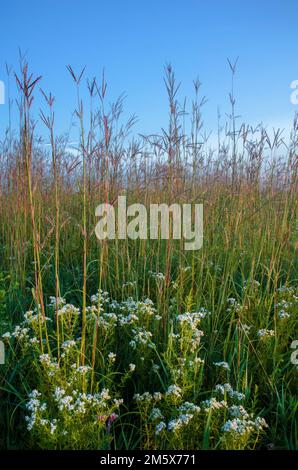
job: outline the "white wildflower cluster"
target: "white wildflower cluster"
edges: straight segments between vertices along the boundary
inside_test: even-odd
[[[152,421],[154,421],[158,419],[163,420],[164,418],[164,417],[160,409],[156,407],[154,407],[151,411],[149,418]]]
[[[228,383],[224,383],[226,384],[220,384],[216,385],[215,390],[216,394],[217,393],[223,394],[221,395],[227,394],[230,398],[235,399],[239,401],[243,400],[245,397],[245,395],[243,393],[233,390],[232,386]]]
[[[162,400],[163,396],[161,393],[162,392],[154,392],[153,395],[153,400],[156,402],[158,402]]]
[[[9,340],[12,336],[13,335],[9,332],[7,332],[3,334],[2,337],[4,339],[5,339]]]
[[[277,317],[280,319],[287,319],[291,317],[291,315],[289,312],[298,307],[298,288],[282,286],[283,287],[278,288],[279,297],[283,296],[276,305],[275,303],[275,307],[277,310]]]
[[[236,418],[240,418],[241,417],[247,419],[249,418],[249,414],[242,405],[233,405],[229,407],[229,413],[232,417]]]
[[[117,302],[116,300],[112,300],[109,307],[118,312],[117,314],[101,313],[101,318],[110,323],[112,320],[115,324],[117,321],[120,326],[130,325],[134,325],[139,322],[141,317],[152,317],[156,320],[160,320],[162,318],[156,314],[156,310],[153,306],[153,301],[147,298],[143,301],[136,301],[130,297],[122,302]]]
[[[108,358],[110,363],[114,363],[116,360],[116,354],[112,352],[111,351],[108,355]]]
[[[257,333],[258,337],[262,339],[265,339],[276,336],[274,330],[263,329],[259,329]]]
[[[277,292],[284,294],[289,294],[294,295],[296,291],[297,290],[293,287],[282,286],[277,289]]]
[[[189,424],[194,415],[192,414],[181,414],[177,419],[173,419],[169,421],[167,428],[170,431],[175,432],[185,425]]]
[[[132,297],[128,297],[127,299],[121,302],[115,301],[114,299],[110,305],[113,309],[118,310],[121,312],[126,312],[126,313],[130,312],[133,313],[137,313],[137,301],[135,301]]]
[[[61,346],[62,349],[68,352],[69,351],[73,349],[76,345],[76,341],[74,340],[66,340],[68,341],[64,341]]]
[[[139,321],[139,319],[137,315],[133,313],[129,313],[131,314],[125,315],[120,314],[118,317],[119,325],[121,326],[134,324]]]
[[[248,335],[251,329],[251,326],[250,326],[246,324],[241,324],[242,329],[246,335]]]
[[[40,343],[37,337],[33,337],[29,339],[30,344],[35,345],[33,344],[38,344]]]
[[[147,344],[149,339],[152,334],[141,328],[139,329],[138,324],[143,320],[150,318],[156,320],[160,320],[161,316],[157,314],[156,310],[153,306],[152,300],[147,298],[143,301],[135,301],[132,297],[128,297],[126,300],[119,302],[116,300],[110,300],[109,293],[102,291],[100,293],[93,296],[91,298],[93,305],[87,307],[87,321],[96,321],[98,325],[105,329],[114,329],[117,325],[124,327],[129,325],[135,327],[135,331],[132,333],[137,336],[131,342],[130,346],[135,348],[137,344]],[[101,306],[98,308],[98,302],[100,298]]]
[[[110,300],[110,298],[109,293],[100,289],[96,294],[91,296],[91,300],[92,304],[95,304],[100,306],[101,307],[106,306],[104,305],[109,304]]]
[[[100,311],[99,313],[98,309],[98,305],[97,307],[96,305],[86,306],[86,320],[89,321],[94,320],[98,321],[98,320],[103,317],[101,316],[102,312]]]
[[[227,299],[228,306],[227,311],[228,312],[233,312],[238,313],[241,309],[242,308],[240,303],[238,303],[236,299],[231,297]]]
[[[44,354],[40,355],[39,359],[42,365],[46,366],[46,367],[50,366],[51,362],[51,358],[49,354]]]
[[[93,369],[89,366],[83,365],[82,366],[74,367],[75,371],[79,374],[84,375],[91,371]]]
[[[23,340],[28,339],[29,328],[25,328],[19,325],[17,325],[11,335],[11,336],[20,341]]]
[[[177,321],[180,328],[180,337],[179,341],[182,345],[186,340],[191,352],[195,352],[198,348],[200,344],[201,338],[205,334],[200,330],[197,327],[203,318],[210,313],[203,309],[199,310],[201,311],[191,313],[187,312],[183,314],[177,315]],[[187,332],[191,333],[191,338],[189,338]]]
[[[31,325],[32,324],[37,324],[40,322],[42,323],[46,321],[52,321],[52,319],[43,315],[39,312],[40,313],[36,313],[36,311],[28,310],[30,311],[25,312],[24,317],[24,323],[27,324]]]
[[[116,325],[118,321],[118,316],[113,312],[104,312],[95,305],[91,306],[90,306],[86,308],[87,315],[86,317],[88,322],[90,320],[95,320],[100,327],[106,330],[111,329],[113,329]]]
[[[114,399],[114,401],[113,399],[114,403],[118,409],[124,402],[124,400],[122,399]]]
[[[147,316],[152,316],[156,314],[156,310],[153,306],[153,302],[151,299],[147,298],[145,300],[141,302],[137,302],[137,308],[138,312]]]
[[[51,420],[48,419],[48,407],[47,403],[41,401],[41,393],[37,390],[33,390],[29,395],[29,400],[26,406],[29,413],[26,417],[27,429],[30,431],[36,426],[47,428],[48,433],[54,434],[59,424],[63,425],[62,435],[66,435],[65,423],[69,423],[71,418],[78,416],[82,417],[88,415],[102,417],[103,424],[110,415],[111,423],[116,417],[115,413],[110,414],[110,410],[123,404],[123,399],[114,399],[112,403],[109,389],[103,389],[100,393],[90,394],[83,393],[76,389],[69,391],[58,385],[51,394],[49,400],[56,406],[59,413],[59,420],[55,419]],[[93,424],[97,424],[96,420]]]
[[[59,307],[57,314],[60,317],[68,316],[70,317],[75,316],[73,317],[80,315],[80,309],[71,304],[66,304],[61,307]]]
[[[182,391],[181,388],[174,384],[169,386],[166,392],[166,396],[170,396],[180,398],[181,396]]]
[[[199,357],[195,357],[194,359],[189,361],[189,366],[191,367],[195,366],[202,365],[205,363],[205,360]]]
[[[14,330],[11,332],[7,332],[2,335],[2,338],[9,340],[9,339],[14,338],[19,341],[28,341],[32,344],[36,344],[39,342],[36,337],[32,338],[30,336],[35,329],[36,332],[36,327],[40,324],[44,323],[46,321],[52,321],[50,318],[45,316],[40,313],[40,310],[28,310],[24,315],[24,321],[19,324],[15,326]]]
[[[259,432],[263,430],[268,427],[266,421],[262,418],[258,417],[254,420],[250,419],[246,416],[242,416],[242,418],[235,418],[231,420],[226,421],[226,422],[222,427],[222,431],[225,433],[235,433],[241,435],[241,436],[255,432]]]
[[[143,394],[135,394],[133,398],[137,403],[144,402],[151,402],[153,399],[152,395],[148,392],[144,392]]]
[[[201,408],[193,403],[189,402],[184,402],[178,409],[179,412],[195,413],[199,413],[201,410]]]
[[[133,398],[137,403],[143,403],[158,402],[162,400],[163,396],[161,392],[155,392],[152,394],[148,393],[150,392],[145,392],[142,394],[135,394]]]
[[[221,362],[213,362],[213,366],[214,365],[217,367],[219,367],[228,371],[230,371],[230,367],[228,363],[224,361],[219,361]]]
[[[180,338],[180,334],[178,333],[170,332],[169,337],[170,337],[175,340]]]
[[[47,407],[46,403],[40,401],[41,394],[35,388],[29,395],[29,400],[26,405],[26,409],[30,412],[30,415],[25,417],[25,419],[27,423],[27,428],[30,432],[34,426],[35,425],[37,420],[40,419],[41,414],[47,409]]]
[[[142,327],[137,327],[133,329],[132,330],[133,338],[129,343],[133,350],[134,349],[135,349],[137,345],[142,345],[147,346],[150,348],[154,348],[155,345],[152,341],[152,336],[153,336],[151,332]]]
[[[59,365],[57,362],[56,358],[50,358],[52,357],[48,354],[43,354],[39,356],[39,360],[42,365],[45,369],[48,376],[50,377],[54,376],[56,371],[59,369]]]
[[[67,394],[66,390],[57,386],[53,394],[53,397],[57,405],[60,412],[65,412],[69,413],[73,415],[84,415],[90,410],[94,412],[100,409],[105,409],[108,407],[108,403],[111,398],[110,394],[108,389],[103,389],[101,393],[91,394],[82,393],[77,390],[73,390]],[[124,402],[122,400],[118,400],[117,403],[113,402],[118,406]]]
[[[171,418],[167,425],[162,414],[158,408],[153,408],[151,415],[153,415],[155,419],[160,419],[161,421],[156,425],[155,432],[156,435],[160,434],[163,431],[167,430],[170,432],[175,432],[183,427],[188,425],[193,418],[194,418],[196,414],[200,413],[201,408],[193,403],[188,402],[184,402],[178,409],[179,415],[175,418]]]
[[[202,307],[199,311],[191,313],[187,312],[183,314],[181,314],[177,316],[177,320],[180,324],[187,323],[193,330],[198,326],[202,319],[203,319],[211,313],[209,311]]]
[[[213,397],[209,399],[201,402],[201,406],[203,407],[204,411],[208,413],[209,412],[213,410],[217,410],[225,408],[229,407],[228,406],[227,402],[225,400],[219,401],[214,397]]]
[[[157,281],[162,282],[164,282],[166,278],[164,274],[160,272],[154,273],[156,272],[149,271],[148,273],[150,276],[151,277]]]
[[[279,319],[285,319],[290,317],[290,315],[288,311],[293,306],[293,302],[284,299],[280,299],[282,300],[276,304],[275,307],[278,311],[277,315]]]
[[[155,432],[156,435],[159,435],[162,431],[167,429],[167,426],[165,422],[162,421],[156,425]]]
[[[49,298],[50,302],[49,304],[53,309],[60,308],[64,305],[65,305],[66,302],[64,298],[60,297],[57,298],[53,296],[50,296]]]
[[[278,317],[279,319],[283,319],[290,318],[290,315],[286,310],[282,309],[278,312]]]

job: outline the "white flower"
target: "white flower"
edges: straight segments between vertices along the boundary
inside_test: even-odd
[[[280,310],[278,313],[278,318],[281,319],[289,318],[290,316],[290,314],[284,310]]]
[[[56,387],[55,391],[54,392],[54,397],[56,401],[59,401],[65,394],[66,393],[64,389],[60,387]]]
[[[15,329],[12,334],[13,337],[19,340],[27,339],[29,330],[28,328],[24,328],[18,325],[15,328]]]
[[[91,302],[94,304],[99,304],[100,306],[101,307],[110,302],[110,300],[109,293],[105,291],[101,290],[99,290],[97,294],[91,296]]]
[[[154,392],[153,394],[153,398],[157,403],[157,401],[161,401],[162,399],[162,394],[159,392]]]
[[[43,354],[39,356],[39,359],[41,363],[45,366],[48,366],[49,367],[51,363],[51,359],[49,355],[50,354]]]
[[[201,410],[202,409],[198,406],[192,403],[188,402],[184,402],[178,409],[178,411],[182,412],[186,412],[199,413]]]
[[[130,372],[133,372],[135,370],[136,366],[135,364],[131,363],[130,362],[129,367]]]
[[[151,410],[150,419],[153,421],[159,419],[164,419],[164,416],[162,414],[160,409],[156,407],[155,407]]]
[[[248,413],[242,405],[236,406],[238,405],[233,405],[229,408],[229,412],[231,416],[237,418],[241,417],[246,419],[249,418],[249,414]]]
[[[227,402],[223,400],[219,402],[219,401],[215,400],[217,399],[213,397],[211,399],[203,401],[201,404],[206,412],[208,412],[212,410],[226,408],[227,406]]]
[[[9,332],[7,332],[3,334],[2,337],[2,338],[6,339],[10,339],[11,337],[11,333]]]
[[[170,396],[171,395],[175,396],[179,398],[181,397],[181,392],[182,392],[181,388],[175,385],[170,385],[168,388],[167,392],[166,390],[166,395]]]
[[[225,392],[226,392],[230,393],[234,391],[229,383],[224,383],[226,384],[220,384],[216,385],[215,390],[215,392],[219,392],[223,394],[223,396]]]
[[[38,344],[39,342],[38,338],[36,337],[32,337],[34,338],[30,338],[30,343],[33,344]]]
[[[109,361],[112,363],[114,363],[116,359],[116,354],[112,352],[111,351],[108,355]]]
[[[150,276],[158,281],[162,281],[161,282],[165,281],[165,275],[162,273],[161,272],[155,273],[151,271],[149,271],[149,274]]]
[[[273,337],[275,336],[275,334],[274,330],[261,329],[257,331],[259,332],[257,333],[260,338],[264,338]]]
[[[80,314],[80,310],[73,305],[71,304],[64,304],[58,311],[58,316],[62,316],[62,317],[66,315],[71,316],[76,316]]]
[[[168,424],[168,430],[174,432],[181,428],[183,426],[188,424],[193,417],[193,415],[191,414],[182,414],[176,419],[171,420]]]
[[[245,397],[246,396],[242,393],[237,391],[233,391],[230,393],[230,397],[233,398],[237,399],[239,401],[243,400]]]
[[[57,424],[56,426],[54,419],[53,422],[50,422],[50,433],[53,434],[55,434],[53,433],[55,432],[57,428]]]
[[[168,430],[171,431],[175,432],[176,431],[183,425],[182,421],[181,421],[178,419],[172,419],[168,424]]]
[[[150,402],[152,399],[152,397],[150,393],[149,392],[145,392],[141,395],[139,394],[135,394],[134,396],[134,400],[137,402]]]
[[[109,399],[111,398],[109,393],[109,389],[103,389],[101,393],[100,394],[101,399],[105,401],[111,400]]]
[[[41,393],[37,390],[35,389],[31,391],[29,395],[29,398],[37,398],[41,396]]]
[[[57,305],[59,309],[61,307],[65,304],[65,299],[64,299],[60,297],[57,298],[53,296],[50,296],[50,306],[54,308],[56,308]]]
[[[213,362],[214,365],[218,367],[220,367],[229,371],[230,369],[230,367],[228,363],[224,361],[220,361],[222,362]]]
[[[242,419],[238,418],[234,418],[233,420],[229,420],[223,425],[222,430],[224,432],[233,432],[242,435],[256,431],[259,431],[268,426],[266,422],[263,418],[257,417],[254,421],[249,418],[248,420],[246,416],[242,416]]]
[[[89,366],[80,366],[75,370],[79,373],[83,375],[92,370],[93,369]]]
[[[224,395],[226,393],[231,397],[229,398],[234,398],[238,400],[239,401],[243,400],[245,397],[245,395],[244,394],[237,391],[234,391],[232,387],[229,383],[224,383],[226,384],[220,384],[216,385],[215,390],[215,392],[218,392]]]
[[[233,311],[237,313],[238,312],[241,310],[241,305],[237,302],[235,298],[228,298],[227,301],[230,306],[227,310],[228,312],[232,312]]]
[[[157,435],[159,434],[167,427],[165,422],[161,421],[160,423],[156,425],[155,434]]]
[[[119,406],[121,405],[125,402],[124,401],[123,399],[114,399],[114,402],[117,407],[121,407]]]
[[[73,347],[76,346],[76,341],[72,340],[68,340],[68,341],[63,342],[61,346],[62,348],[63,349],[68,351],[69,350]]]
[[[251,326],[250,326],[246,324],[242,324],[242,328],[245,333],[248,334],[250,332]]]

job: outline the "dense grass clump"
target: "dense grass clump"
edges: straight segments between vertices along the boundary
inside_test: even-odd
[[[262,126],[255,128],[237,122],[235,97],[231,94],[231,113],[224,131],[219,124],[217,148],[213,148],[203,136],[202,105],[200,82],[196,82],[190,114],[177,101],[178,88],[172,68],[167,66],[165,79],[169,102],[169,126],[156,135],[130,138],[135,118],[122,122],[122,98],[109,107],[106,102],[107,82],[87,81],[89,100],[87,117],[81,96],[85,78],[68,67],[77,92],[75,119],[78,125],[78,145],[75,151],[69,149],[67,136],[57,136],[55,130],[55,102],[53,96],[42,91],[45,105],[39,115],[50,143],[50,151],[44,150],[35,131],[33,96],[42,80],[31,76],[26,62],[21,60],[21,73],[16,75],[19,92],[20,127],[18,135],[9,127],[0,147],[0,196],[1,200],[0,265],[0,333],[5,344],[6,360],[0,367],[0,448],[86,449],[220,449],[297,448],[297,368],[293,343],[298,337],[298,255],[297,177],[298,121],[296,116],[289,139],[285,143],[279,130],[270,135]],[[97,240],[94,231],[96,225],[95,208],[104,201],[114,205],[119,195],[126,195],[128,205],[138,201],[148,207],[152,203],[202,203],[204,207],[204,242],[201,250],[185,252],[182,239]],[[234,80],[235,67],[230,64]]]

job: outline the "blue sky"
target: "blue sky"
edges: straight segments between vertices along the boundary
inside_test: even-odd
[[[86,77],[100,76],[104,66],[108,83],[108,97],[111,101],[123,91],[127,95],[126,114],[136,113],[139,120],[135,131],[146,132],[156,132],[167,123],[166,95],[163,83],[163,67],[168,61],[173,65],[178,80],[182,82],[180,95],[181,99],[192,94],[192,80],[198,76],[202,84],[202,93],[209,100],[204,109],[204,120],[208,130],[216,127],[217,105],[223,116],[229,111],[230,74],[226,59],[239,57],[235,90],[237,101],[237,112],[245,122],[255,124],[261,121],[270,126],[288,126],[297,108],[290,101],[290,83],[298,78],[298,0],[279,0],[242,2],[231,0],[108,0],[42,0],[1,2],[0,31],[0,79],[7,83],[5,72],[5,61],[17,69],[18,63],[18,48],[26,52],[32,70],[35,74],[43,76],[42,88],[55,94],[58,131],[67,130],[71,113],[75,105],[75,89],[65,66],[70,63],[76,71],[86,65]],[[7,118],[7,105],[0,106],[0,129],[4,128]],[[37,112],[43,100],[37,97],[35,108]]]

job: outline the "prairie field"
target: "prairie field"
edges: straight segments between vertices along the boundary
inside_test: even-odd
[[[165,94],[168,99],[168,122],[152,136],[134,133],[135,117],[126,118],[124,97],[110,103],[109,86],[104,76],[88,80],[87,72],[68,66],[69,86],[73,88],[73,121],[78,141],[71,147],[67,124],[63,134],[56,130],[57,105],[54,96],[43,89],[43,81],[22,56],[18,71],[6,70],[11,80],[17,83],[19,126],[12,125],[10,118],[0,144],[0,333],[6,362],[0,366],[0,449],[203,450],[297,449],[298,277],[298,119],[297,114],[288,133],[242,123],[237,114],[233,85],[237,73],[236,64],[228,62],[227,74],[231,74],[230,110],[226,117],[220,117],[213,142],[204,133],[203,113],[205,100],[198,80],[193,82],[193,94],[185,104],[175,73],[169,64],[164,67]],[[99,240],[95,232],[97,223],[96,208],[101,203],[111,204],[118,213],[118,196],[126,196],[127,205],[140,204],[149,209],[150,204],[203,204],[203,243],[201,249],[185,250],[184,240],[173,236],[173,218],[169,218],[169,238],[163,237],[160,230],[155,238],[120,238],[116,219],[116,238]],[[41,109],[34,105],[37,94],[43,99]]]

